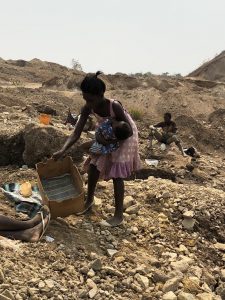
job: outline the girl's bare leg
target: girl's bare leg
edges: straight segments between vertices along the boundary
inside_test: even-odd
[[[115,226],[120,225],[123,220],[123,209],[124,191],[124,180],[121,178],[117,178],[113,179],[114,188],[115,206],[115,212],[113,217],[107,220],[107,221],[110,225]]]
[[[100,172],[97,169],[95,165],[90,164],[89,168],[88,177],[88,185],[87,196],[85,206],[88,207],[90,206],[94,199],[94,195],[96,187],[99,177]]]

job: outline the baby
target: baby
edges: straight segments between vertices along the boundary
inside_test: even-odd
[[[90,152],[93,154],[107,154],[117,150],[119,147],[119,143],[124,140],[128,138],[130,134],[130,128],[129,124],[123,121],[118,121],[113,118],[109,118],[111,119],[107,119],[96,129],[95,136],[95,140],[93,144],[92,144],[90,148]]]

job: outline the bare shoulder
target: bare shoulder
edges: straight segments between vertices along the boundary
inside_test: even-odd
[[[119,112],[124,111],[124,109],[122,105],[119,101],[115,100],[114,100],[112,104],[112,105],[114,112],[118,111]]]
[[[81,115],[87,116],[91,114],[91,109],[86,105],[84,105],[81,109]]]

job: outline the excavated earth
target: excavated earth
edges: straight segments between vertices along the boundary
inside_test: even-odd
[[[111,215],[114,211],[112,182],[98,182],[93,212],[85,216],[72,216],[52,220],[45,235],[54,239],[51,243],[47,237],[36,243],[25,243],[0,237],[0,299],[32,300],[49,299],[55,300],[88,299],[197,300],[225,300],[225,157],[224,153],[225,141],[225,88],[224,83],[200,79],[160,76],[130,76],[123,74],[103,75],[108,88],[107,97],[120,100],[126,108],[136,119],[140,135],[140,154],[142,161],[142,169],[125,182],[126,187],[124,211],[124,224],[117,228],[105,228],[100,225],[100,221]],[[79,113],[83,101],[78,86],[85,73],[68,69],[59,65],[35,59],[29,62],[0,60],[1,75],[0,80],[0,184],[13,182],[36,181],[37,175],[34,167],[36,163],[49,157],[63,144],[72,131],[64,124],[69,107],[73,113]],[[174,144],[162,152],[158,144],[154,144],[154,153],[149,152],[147,139],[150,125],[160,121],[165,111],[170,111],[177,124],[183,147],[195,146],[200,154],[200,158],[182,157]],[[26,215],[16,212],[14,206],[0,193],[0,213],[15,218],[26,220]],[[76,144],[69,153],[81,171],[85,157]],[[38,117],[40,113],[48,113],[53,116],[50,126],[39,125]],[[159,161],[157,167],[145,164],[145,158],[153,158]],[[89,133],[83,132],[81,141],[89,140]],[[87,175],[83,175],[85,190]]]

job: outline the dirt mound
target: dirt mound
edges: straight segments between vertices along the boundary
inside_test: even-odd
[[[79,89],[80,87],[81,82],[83,79],[85,75],[85,73],[78,71],[74,71],[69,75],[67,75],[63,77],[60,77],[56,76],[42,83],[42,86],[48,88],[56,88],[61,90],[66,89],[70,89],[68,90],[75,89]]]
[[[58,130],[53,127],[49,126],[41,127],[34,124],[31,124],[26,127],[24,131],[25,149],[23,156],[24,161],[27,165],[32,166],[39,162],[44,158],[48,158],[63,145],[66,139],[65,135],[62,131]]]
[[[206,125],[205,126],[192,117],[184,115],[182,115],[176,118],[176,122],[182,135],[186,137],[186,143],[190,143],[191,144],[186,146],[195,146],[199,149],[203,150],[204,151],[208,151],[213,149],[217,149],[225,147],[225,141],[221,133],[214,129],[213,129]]]
[[[100,77],[105,83],[108,90],[128,90],[145,89],[154,88],[162,92],[165,92],[172,88],[179,86],[179,83],[168,77],[166,79],[161,76],[152,76],[154,75],[146,76],[135,76],[118,73],[113,75],[101,75]],[[52,88],[56,88],[60,90],[63,89],[79,89],[81,82],[86,74],[78,71],[73,73],[72,75],[61,77],[56,76],[42,83],[42,87]]]
[[[42,61],[38,59],[34,59],[30,61],[20,60],[5,60],[1,59],[0,62],[0,71],[1,73],[0,78],[0,82],[4,83],[8,85],[20,85],[26,83],[33,82],[37,82],[41,83],[54,77],[65,77],[73,74],[73,70],[55,63],[48,62]]]
[[[219,109],[215,111],[209,115],[209,121],[212,125],[214,127],[224,127],[225,129],[225,109]]]
[[[216,81],[221,81],[225,82],[225,51],[223,51],[217,56],[211,60],[205,63],[197,69],[189,74],[188,76],[191,77],[197,77],[202,78],[207,80]]]
[[[20,129],[16,130],[5,130],[1,129],[0,140],[1,147],[0,148],[0,166],[11,165],[21,165],[23,162],[22,154],[24,150],[25,146],[22,131],[21,133]]]
[[[126,181],[124,220],[124,224],[116,228],[102,227],[100,221],[109,217],[115,211],[112,200],[113,190],[113,182],[101,182],[97,184],[95,203],[92,214],[84,216],[71,216],[52,221],[46,234],[54,239],[51,243],[44,240],[34,244],[4,240],[0,240],[0,248],[2,252],[0,259],[0,298],[15,299],[108,299],[173,299],[180,298],[221,300],[225,292],[224,276],[225,246],[224,224],[225,172],[224,149],[225,145],[224,116],[225,89],[223,84],[165,76],[129,76],[125,74],[101,75],[107,86],[106,97],[120,100],[126,109],[134,113],[140,134],[140,152],[142,159],[142,170],[132,179]],[[0,59],[0,109],[0,166],[0,184],[12,182],[36,181],[36,173],[34,169],[18,168],[25,162],[31,166],[49,156],[60,147],[71,132],[64,124],[69,107],[72,113],[78,113],[84,102],[77,88],[85,73],[72,71],[64,67],[35,59],[31,61],[5,61]],[[147,138],[149,133],[149,125],[161,121],[166,111],[170,111],[177,124],[184,146],[195,146],[200,152],[200,158],[182,157],[175,144],[167,147],[166,151],[161,151],[159,144],[154,144],[155,157],[158,161],[158,167],[148,166],[145,161],[149,154]],[[17,212],[9,204],[4,196],[0,193],[0,210],[1,214],[24,220],[27,216]],[[41,111],[52,114],[52,126],[41,126],[38,122],[38,115]],[[70,153],[79,168],[83,153],[75,146]],[[185,227],[185,214],[191,216],[192,229]],[[12,85],[12,78],[19,81],[22,86]],[[83,133],[81,142],[88,138],[88,134]]]

